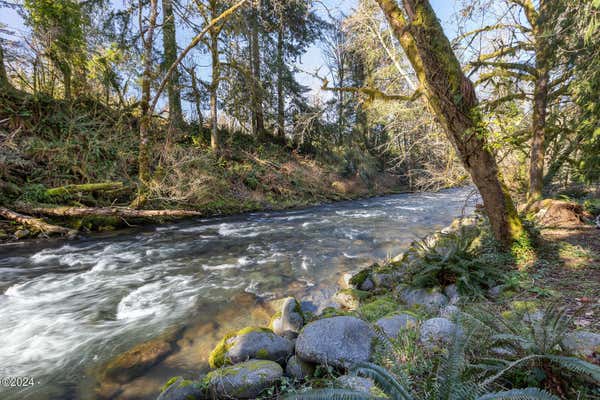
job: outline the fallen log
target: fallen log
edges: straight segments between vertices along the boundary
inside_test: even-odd
[[[32,206],[20,203],[16,206],[19,210],[28,214],[56,217],[119,217],[124,219],[131,218],[129,219],[162,218],[183,218],[196,216],[200,216],[203,214],[197,211],[177,210],[139,210],[126,207],[101,207],[97,208],[89,207],[74,207],[66,206],[50,207]]]
[[[8,220],[14,221],[32,228],[37,232],[45,234],[54,234],[65,235],[69,237],[73,237],[77,235],[77,231],[72,229],[46,223],[46,222],[39,218],[36,218],[18,213],[3,207],[0,207],[0,216]]]
[[[88,193],[102,191],[106,191],[119,190],[124,188],[123,182],[105,182],[103,183],[75,184],[66,185],[60,187],[47,189],[45,192],[45,195],[50,197],[57,196],[66,196],[70,195],[74,193]]]

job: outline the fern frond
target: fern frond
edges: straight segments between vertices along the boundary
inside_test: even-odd
[[[493,393],[489,393],[478,398],[477,400],[560,400],[559,398],[545,391],[541,390],[537,388],[528,388],[524,389],[515,389],[507,391]]]
[[[358,363],[350,370],[353,374],[358,375],[372,379],[382,391],[395,400],[414,400],[413,396],[407,388],[394,376],[384,368],[378,365],[370,363]]]
[[[316,389],[308,392],[289,394],[282,398],[285,400],[370,400],[379,399],[379,398],[366,393],[343,389]]]
[[[574,357],[547,355],[546,359],[561,367],[569,370],[578,374],[588,376],[597,383],[600,383],[600,366],[595,365],[578,358]]]

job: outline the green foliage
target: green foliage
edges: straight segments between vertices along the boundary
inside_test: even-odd
[[[595,216],[600,215],[600,199],[596,198],[594,199],[586,199],[583,204],[586,211]]]
[[[462,335],[456,334],[448,353],[444,358],[438,371],[436,384],[431,392],[420,395],[411,390],[409,381],[404,377],[397,375],[378,365],[370,363],[359,363],[350,368],[350,373],[372,379],[380,390],[384,392],[387,398],[394,400],[478,400],[488,399],[558,400],[558,398],[546,392],[536,388],[517,389],[493,393],[485,393],[486,384],[479,384],[462,379],[462,373],[466,365],[464,357],[466,338]],[[300,393],[295,393],[284,397],[285,400],[316,400],[325,399],[356,400],[377,399],[372,394],[342,389],[321,389]]]
[[[372,301],[361,305],[358,310],[358,314],[364,319],[371,322],[375,321],[398,310],[399,305],[389,296],[382,296],[384,297],[379,297]]]
[[[583,309],[572,315],[568,314],[566,308],[560,307],[552,302],[543,309],[539,309],[536,303],[530,302],[514,302],[510,311],[506,312],[500,317],[488,310],[482,310],[469,322],[475,324],[479,329],[485,348],[502,349],[500,359],[496,355],[486,358],[482,356],[481,363],[474,367],[493,375],[484,382],[490,384],[507,375],[512,376],[511,382],[518,381],[517,376],[525,376],[525,381],[532,382],[548,379],[547,373],[551,373],[554,379],[560,379],[565,385],[572,381],[571,375],[584,377],[600,384],[600,367],[577,358],[563,355],[561,351],[561,343],[573,320]],[[545,372],[539,375],[539,367]]]
[[[504,279],[504,271],[506,258],[496,252],[484,247],[482,241],[482,232],[477,229],[471,229],[463,227],[456,232],[442,233],[435,237],[419,241],[410,248],[411,260],[408,264],[410,279],[413,285],[421,287],[432,287],[456,284],[460,293],[466,295],[481,295],[483,290],[491,287]]]

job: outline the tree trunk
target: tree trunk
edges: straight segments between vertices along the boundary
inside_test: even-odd
[[[171,66],[177,60],[177,46],[176,37],[175,18],[173,8],[172,0],[162,0],[163,16],[163,38],[164,60],[164,66],[165,70]],[[167,84],[167,88],[169,109],[169,120],[172,127],[176,130],[182,129],[183,125],[183,118],[181,100],[180,75],[177,69],[173,71]]]
[[[28,226],[37,232],[40,232],[44,234],[57,234],[72,237],[76,236],[76,231],[71,229],[49,224],[40,219],[18,213],[0,206],[0,216],[8,220],[14,221],[20,224]]]
[[[210,105],[211,113],[210,117],[211,121],[211,148],[217,154],[220,150],[221,146],[218,128],[218,90],[220,78],[220,64],[218,44],[218,33],[214,28],[210,32],[210,46],[211,50],[212,72],[210,91]]]
[[[252,108],[254,123],[255,134],[260,137],[264,136],[265,131],[264,126],[264,118],[262,92],[261,87],[260,54],[259,31],[259,10],[255,7],[252,11],[251,24],[251,62],[253,94]]]
[[[278,31],[277,46],[277,70],[278,74],[277,81],[277,98],[278,102],[277,107],[277,136],[281,139],[285,140],[285,105],[284,82],[284,30],[283,21],[280,21],[280,26]]]
[[[71,101],[72,97],[71,85],[72,81],[72,75],[71,70],[69,66],[62,66],[61,70],[63,77],[64,92],[64,96],[65,100],[70,101]]]
[[[198,120],[198,124],[201,131],[203,126],[203,116],[201,107],[202,103],[201,94],[198,84],[196,75],[195,68],[189,70],[191,82],[191,85],[194,97],[194,103],[197,115]]]
[[[533,8],[533,4],[529,4],[530,7],[526,13],[531,25],[535,39],[536,70],[537,74],[535,82],[532,125],[532,140],[530,152],[529,184],[528,199],[529,205],[542,197],[545,154],[545,134],[549,87],[549,69],[548,65],[551,54],[548,54],[548,45],[543,27],[546,12],[546,4],[544,0],[540,0],[538,13]]]
[[[112,216],[124,218],[182,218],[202,215],[202,213],[196,211],[178,210],[140,210],[124,207],[102,207],[98,208],[61,206],[57,207],[32,207],[25,204],[17,204],[19,210],[36,215],[42,215],[54,217],[75,217],[79,218],[84,217],[95,216],[108,217]]]
[[[542,74],[537,77],[535,84],[532,132],[532,140],[530,152],[529,184],[528,201],[530,203],[537,201],[542,197],[544,169],[545,147],[545,136],[546,114],[548,98],[548,91],[549,75],[547,69],[543,68],[537,71]]]
[[[10,87],[10,83],[9,82],[7,73],[5,68],[4,59],[3,49],[1,45],[0,46],[0,87],[2,88],[6,88]]]
[[[482,197],[489,220],[496,239],[506,248],[523,233],[521,222],[508,192],[500,180],[497,164],[486,144],[487,129],[481,118],[478,102],[472,83],[464,74],[458,61],[435,13],[427,0],[402,0],[406,16],[394,0],[377,0],[414,68],[429,105],[435,113],[445,129],[447,136],[456,149],[465,167],[469,172]]]
[[[142,41],[144,45],[142,59],[144,69],[143,71],[141,87],[141,99],[140,103],[141,111],[138,162],[138,174],[141,185],[138,197],[134,203],[138,206],[143,204],[147,185],[149,183],[151,175],[150,150],[150,127],[152,115],[152,111],[150,106],[151,96],[152,68],[152,57],[154,38],[154,30],[156,26],[157,8],[157,0],[150,0],[150,15],[148,25],[146,30],[146,34],[142,36]],[[142,31],[144,27],[139,27]]]

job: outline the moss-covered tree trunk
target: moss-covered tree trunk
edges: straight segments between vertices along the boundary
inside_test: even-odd
[[[259,34],[259,11],[258,6],[254,6],[251,12],[251,62],[252,80],[251,84],[253,88],[252,92],[253,96],[252,101],[253,125],[255,135],[261,137],[265,135],[264,121],[263,100],[262,96],[261,79],[260,45]]]
[[[471,176],[480,193],[496,239],[506,247],[522,234],[522,226],[510,196],[500,178],[496,161],[486,144],[487,129],[482,119],[478,106],[478,101],[472,82],[465,76],[439,21],[428,0],[404,0],[402,9],[395,0],[377,0],[414,68],[427,101],[444,127],[448,138],[457,150],[463,164]]]
[[[210,46],[212,70],[211,83],[209,87],[210,97],[210,114],[211,136],[211,149],[216,153],[220,152],[221,140],[219,136],[218,125],[218,89],[221,75],[219,53],[219,33],[216,27],[210,30]],[[217,12],[216,2],[211,2],[212,7],[213,19]]]
[[[177,48],[175,22],[175,18],[173,10],[173,0],[162,0],[163,16],[163,37],[164,63],[165,69],[171,66],[177,60]],[[177,69],[172,72],[167,84],[167,88],[169,109],[169,120],[172,127],[176,130],[180,130],[183,126],[183,118],[181,100],[180,77]]]
[[[277,135],[281,140],[285,140],[285,105],[284,82],[285,69],[284,66],[284,41],[285,39],[283,21],[280,21],[280,25],[278,29],[277,44]]]

